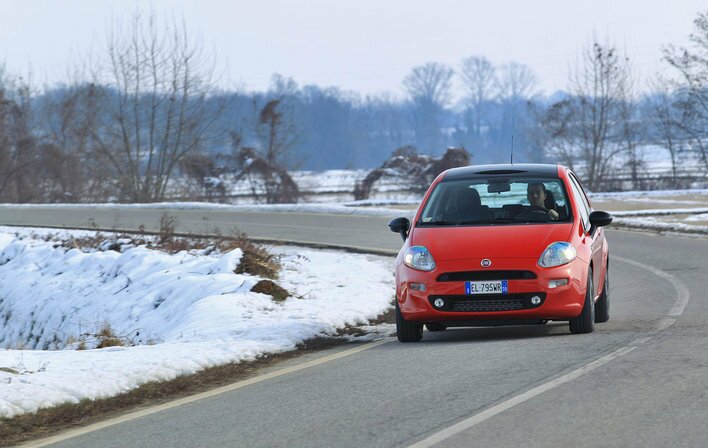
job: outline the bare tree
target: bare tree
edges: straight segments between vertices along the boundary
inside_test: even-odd
[[[502,98],[514,100],[525,99],[531,96],[533,89],[537,83],[536,76],[528,66],[514,62],[503,65],[500,69],[500,76],[498,82],[499,93]]]
[[[407,75],[403,82],[405,88],[414,101],[421,101],[443,107],[447,105],[451,99],[451,79],[453,75],[453,70],[444,64],[438,63],[427,63],[425,65],[414,67],[409,75]]]
[[[624,143],[628,165],[632,182],[633,189],[645,189],[646,186],[640,177],[640,171],[646,171],[646,163],[638,147],[641,133],[640,118],[637,116],[638,112],[635,101],[632,95],[633,91],[630,80],[626,91],[627,95],[620,104],[620,109],[619,114],[621,139]]]
[[[485,57],[479,56],[472,56],[462,60],[460,67],[459,74],[467,91],[468,98],[467,107],[472,116],[475,135],[480,135],[482,122],[483,111],[484,103],[495,96],[498,83],[494,66]]]
[[[417,141],[419,145],[428,150],[440,147],[441,141],[442,116],[444,109],[449,103],[451,99],[451,81],[454,71],[446,65],[439,63],[428,63],[413,68],[403,81],[403,85],[409,96],[414,109],[414,121]]]
[[[282,203],[294,203],[298,201],[299,195],[299,188],[287,171],[280,166],[272,164],[258,153],[254,148],[244,147],[240,147],[236,154],[237,158],[238,170],[235,177],[235,182],[245,179],[250,185],[254,198],[261,196],[261,191],[265,192],[265,202],[269,204]]]
[[[250,184],[254,197],[258,197],[262,190],[265,194],[266,203],[286,203],[297,202],[299,194],[299,189],[285,168],[292,163],[293,149],[299,140],[300,132],[294,121],[292,111],[287,100],[288,95],[293,95],[296,90],[295,83],[286,83],[282,77],[276,76],[273,81],[271,92],[278,94],[279,98],[269,100],[259,111],[255,128],[255,132],[260,144],[260,149],[242,146],[242,139],[240,134],[232,132],[234,155],[237,167],[236,180],[246,179]]]
[[[36,168],[40,163],[40,143],[33,131],[30,82],[21,78],[12,79],[4,73],[4,68],[0,67],[0,198],[6,201],[23,203],[28,202],[41,201],[41,189],[37,182]]]
[[[299,131],[292,118],[292,114],[281,110],[284,104],[282,99],[272,99],[265,104],[258,114],[258,122],[256,126],[256,133],[260,142],[263,156],[271,165],[284,167],[288,165],[292,156],[292,150],[299,140]]]
[[[679,187],[677,172],[678,163],[682,153],[684,136],[680,129],[682,125],[681,122],[681,111],[675,105],[674,97],[667,82],[657,78],[653,83],[652,88],[652,93],[648,100],[650,122],[657,131],[660,140],[660,144],[667,149],[671,160],[672,177],[670,187],[675,188]]]
[[[608,174],[617,155],[633,147],[628,147],[629,142],[634,140],[633,128],[626,122],[632,118],[631,103],[631,72],[628,58],[621,56],[614,47],[595,42],[582,55],[570,78],[570,96],[550,106],[542,121],[547,140],[545,145],[551,159],[559,159],[583,173],[587,187],[592,190],[598,190],[604,177]]]
[[[46,199],[52,202],[102,201],[114,194],[116,185],[110,170],[100,159],[95,138],[99,126],[102,109],[100,89],[93,83],[76,82],[56,90],[46,97],[38,107],[38,111],[44,124],[46,135],[45,151],[48,161],[43,177],[48,183],[48,190],[45,194]]]
[[[536,77],[532,70],[527,66],[522,64],[512,62],[502,66],[500,70],[499,83],[498,91],[500,100],[503,107],[502,120],[502,129],[506,129],[510,130],[512,135],[519,135],[523,130],[523,123],[520,119],[520,111],[526,106],[526,102],[532,94],[533,89],[537,83]],[[507,142],[507,136],[501,135],[499,140]]]
[[[675,122],[688,137],[693,150],[698,153],[704,169],[708,169],[708,149],[705,143],[708,133],[708,11],[699,13],[694,22],[694,32],[690,34],[689,38],[692,44],[691,48],[668,46],[665,50],[665,60],[678,71],[681,79],[673,84],[681,100],[675,104],[682,111],[682,120]]]
[[[94,135],[101,155],[117,177],[121,190],[121,199],[137,202],[160,200],[164,197],[169,180],[181,158],[190,152],[202,149],[209,135],[209,131],[224,107],[210,100],[210,94],[215,91],[213,59],[206,56],[199,45],[190,41],[185,24],[161,25],[153,12],[146,17],[136,12],[127,28],[117,27],[111,31],[108,41],[108,62],[105,70],[101,72],[97,84],[102,87],[103,100],[107,113]]]
[[[4,67],[0,66],[0,198],[6,201],[9,199],[8,188],[12,180],[12,175],[14,168],[16,156],[12,139],[13,115],[15,104]]]

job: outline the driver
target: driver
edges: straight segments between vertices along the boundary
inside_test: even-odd
[[[529,183],[527,189],[527,196],[532,210],[542,210],[546,212],[549,219],[555,221],[559,219],[559,214],[554,210],[549,210],[545,207],[546,193],[545,187],[543,183]]]

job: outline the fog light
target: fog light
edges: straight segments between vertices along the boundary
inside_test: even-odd
[[[530,300],[531,304],[535,306],[540,304],[541,302],[541,297],[537,296],[532,296]]]
[[[419,283],[410,283],[410,289],[423,292],[426,291],[426,287],[425,284]]]
[[[568,284],[568,280],[567,278],[565,279],[553,279],[549,281],[549,288],[555,288],[561,286],[567,285]]]
[[[445,303],[445,301],[441,298],[437,298],[434,302],[434,306],[437,308],[441,308],[444,307]]]

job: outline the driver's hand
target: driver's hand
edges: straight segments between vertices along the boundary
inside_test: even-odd
[[[557,212],[554,210],[549,210],[548,213],[549,218],[552,220],[558,220],[559,216],[558,212]]]

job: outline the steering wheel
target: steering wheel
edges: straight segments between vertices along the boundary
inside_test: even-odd
[[[540,213],[547,214],[548,210],[543,207],[535,206],[531,206],[529,210],[529,213]]]
[[[551,221],[552,219],[548,214],[548,210],[542,207],[536,206],[531,206],[526,212],[529,220],[536,222]]]

